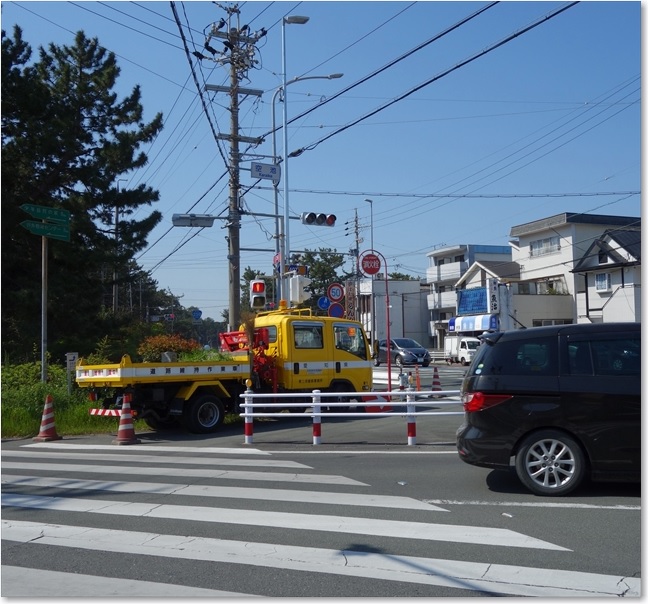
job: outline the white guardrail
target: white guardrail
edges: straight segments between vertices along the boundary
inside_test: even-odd
[[[463,411],[417,411],[416,407],[460,404],[461,400],[439,400],[442,398],[460,395],[460,390],[439,390],[417,391],[410,387],[394,391],[368,392],[345,392],[323,393],[319,390],[312,391],[311,411],[297,412],[290,412],[290,417],[312,417],[312,445],[321,445],[321,426],[322,418],[341,417],[404,417],[407,421],[407,445],[416,445],[416,418],[421,416],[444,415],[463,415]],[[239,406],[244,410],[240,415],[245,420],[245,444],[253,444],[253,426],[254,418],[285,417],[281,412],[287,409],[297,408],[305,409],[304,394],[284,393],[269,393],[257,394],[248,389],[244,394],[239,395],[245,400]],[[346,411],[342,412],[322,411],[322,407],[327,408],[372,407],[371,411]],[[264,403],[263,399],[293,399],[300,396],[302,401],[291,403]],[[337,402],[321,401],[333,397],[349,397],[349,401]],[[393,409],[398,407],[405,408],[399,411]],[[266,410],[277,408],[276,412]],[[263,411],[255,412],[260,407]]]

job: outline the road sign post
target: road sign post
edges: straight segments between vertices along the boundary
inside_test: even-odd
[[[41,379],[42,383],[47,383],[47,312],[48,246],[47,239],[51,238],[66,241],[70,241],[70,212],[63,209],[31,204],[23,204],[19,207],[32,217],[42,221],[28,220],[19,223],[33,234],[41,235],[42,245],[42,262],[41,321]]]
[[[386,333],[388,350],[391,342],[390,333],[390,311],[387,263],[383,255],[373,249],[368,251],[363,252],[360,261],[360,265],[365,274],[371,276],[377,274],[381,268],[381,257],[385,267],[385,282],[386,294],[385,298],[386,308]],[[388,390],[391,391],[391,355],[387,353],[388,385]]]

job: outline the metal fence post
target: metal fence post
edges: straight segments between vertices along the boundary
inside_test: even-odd
[[[245,422],[244,426],[245,444],[253,444],[253,417],[247,414],[254,412],[253,403],[253,399],[251,395],[253,394],[252,389],[248,388],[245,392],[244,405],[244,409],[245,413],[244,422]]]
[[[409,386],[406,397],[407,405],[407,427],[408,445],[416,445],[416,416],[412,414],[416,413],[415,402],[415,397],[413,388]]]
[[[313,441],[313,445],[321,445],[321,390],[314,390],[312,399],[313,403],[313,425],[312,429]]]

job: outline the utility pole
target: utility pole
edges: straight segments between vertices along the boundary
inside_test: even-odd
[[[239,87],[241,77],[246,78],[248,70],[257,62],[254,58],[256,51],[256,44],[260,38],[266,35],[265,29],[250,35],[248,25],[240,26],[240,10],[234,5],[225,9],[228,14],[227,19],[221,19],[219,23],[213,25],[210,33],[205,42],[205,49],[212,54],[215,62],[230,65],[230,87],[206,85],[204,89],[219,92],[227,92],[230,96],[230,134],[218,134],[218,138],[230,141],[230,161],[229,206],[227,226],[228,230],[229,302],[229,330],[237,330],[241,322],[240,311],[240,281],[241,277],[240,260],[240,233],[241,225],[240,182],[239,175],[241,158],[239,147],[240,141],[258,145],[263,139],[239,136],[239,95],[261,97],[262,91]],[[223,50],[214,49],[210,44],[212,38],[217,38],[223,41]]]

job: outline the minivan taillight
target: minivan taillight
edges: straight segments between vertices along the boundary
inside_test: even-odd
[[[493,394],[486,394],[482,392],[473,392],[469,393],[465,393],[462,397],[462,401],[465,412],[475,412],[484,410],[490,408],[506,401],[513,397],[509,395]]]

